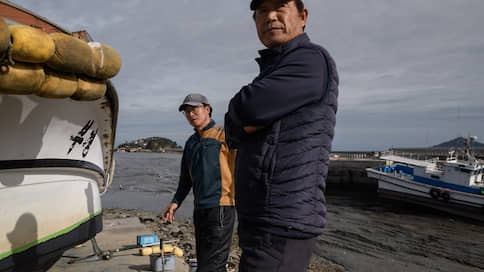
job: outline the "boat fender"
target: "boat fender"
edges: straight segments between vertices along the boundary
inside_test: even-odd
[[[87,74],[91,77],[101,79],[106,79],[114,77],[121,69],[121,59],[119,55],[116,50],[109,46],[98,42],[89,42],[88,45],[90,46],[93,53],[93,69]]]
[[[6,71],[0,73],[0,93],[7,94],[32,94],[40,89],[45,78],[45,74],[42,66],[37,64],[33,64],[17,62],[15,65],[10,65],[6,66]]]
[[[12,43],[12,58],[17,61],[32,63],[44,63],[52,57],[55,51],[55,47],[54,42],[50,36],[45,32],[36,28],[24,25],[10,25],[9,27]]]
[[[448,191],[445,191],[441,193],[441,198],[442,196],[443,201],[448,202],[450,198],[450,195]]]
[[[80,76],[78,79],[78,88],[71,98],[75,100],[86,101],[91,101],[96,100],[104,96],[106,92],[107,88],[105,81],[102,80],[90,79]]]
[[[76,74],[68,74],[60,73],[50,70],[45,70],[45,79],[40,89],[34,93],[39,96],[47,98],[66,98],[70,97],[77,91],[78,87],[78,80]]]
[[[93,68],[93,53],[87,42],[63,33],[51,33],[50,35],[54,42],[55,46],[55,53],[46,63],[49,68],[61,72],[88,75]]]
[[[432,198],[437,199],[440,197],[440,190],[435,188],[432,188],[429,193]]]
[[[11,57],[11,50],[12,46],[11,42],[10,31],[7,22],[2,18],[4,17],[0,17],[0,60],[1,70],[2,72],[6,72],[6,66],[9,62],[12,66],[14,63]]]
[[[4,17],[0,17],[0,52],[3,52],[7,50],[10,44],[10,35],[9,28],[7,22],[2,18]]]

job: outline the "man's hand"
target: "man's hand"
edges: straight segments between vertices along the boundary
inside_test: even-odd
[[[175,216],[174,215],[178,208],[178,204],[174,203],[171,203],[165,210],[162,216],[163,223],[166,223],[168,220],[171,224],[175,218]]]
[[[262,126],[245,126],[244,128],[243,126],[243,131],[244,129],[245,133],[250,134],[254,133],[262,129],[264,129],[264,127]]]

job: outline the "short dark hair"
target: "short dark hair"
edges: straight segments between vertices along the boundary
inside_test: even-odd
[[[210,107],[210,110],[209,117],[213,116],[212,115],[212,113],[213,109],[210,104],[205,104],[203,103],[204,108],[206,106]]]
[[[266,0],[252,0],[250,5],[250,9],[253,11],[253,15],[252,16],[255,21],[256,10],[260,7],[259,6]],[[305,7],[303,1],[301,0],[281,0],[281,3],[285,3],[284,4],[289,2],[294,1],[298,10],[299,14],[303,12]],[[305,25],[303,28],[304,31],[305,27]]]
[[[294,1],[299,12],[302,13],[304,9],[304,4],[302,0],[281,0],[282,3],[287,3],[293,1]],[[252,0],[250,4],[250,9],[254,11],[254,16],[255,14],[255,12],[259,6],[266,0]]]

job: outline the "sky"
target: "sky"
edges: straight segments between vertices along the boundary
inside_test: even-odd
[[[392,147],[427,147],[461,136],[475,135],[484,143],[484,37],[482,29],[484,22],[484,0],[403,0],[399,1],[377,0],[304,0],[309,13],[306,31],[312,41],[325,47],[336,61],[340,78],[336,132],[333,143],[333,150],[385,150]],[[70,31],[87,30],[94,40],[109,45],[118,51],[123,62],[120,73],[112,79],[119,96],[120,106],[116,139],[116,144],[147,137],[156,136],[169,138],[182,145],[193,131],[177,108],[186,94],[197,92],[207,96],[214,110],[212,118],[221,124],[229,101],[241,87],[251,82],[259,70],[255,60],[263,46],[258,40],[248,0],[212,0],[208,1],[186,0],[169,1],[157,0],[12,0],[17,4],[42,16]]]

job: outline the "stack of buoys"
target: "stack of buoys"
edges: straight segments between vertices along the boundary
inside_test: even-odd
[[[161,247],[160,249],[160,246],[156,246],[146,247],[140,248],[139,253],[142,256],[146,256],[155,253],[173,254],[178,257],[182,257],[184,253],[183,254],[183,250],[176,246],[166,244]]]
[[[1,60],[0,83],[0,93],[11,94],[35,94],[42,97],[51,98],[65,98],[70,97],[76,100],[90,101],[103,97],[107,89],[106,80],[115,76],[121,68],[121,60],[119,54],[112,48],[104,44],[96,42],[89,43],[64,33],[53,33],[49,34],[39,29],[23,25],[7,25],[4,19],[0,16],[0,57],[4,56]],[[9,56],[13,59],[13,64],[4,60]]]

